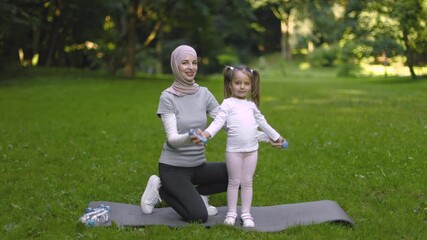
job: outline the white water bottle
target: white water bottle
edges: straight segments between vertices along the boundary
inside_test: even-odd
[[[84,215],[80,218],[80,221],[84,224],[91,227],[100,225],[104,223],[109,221],[109,215],[111,211],[111,209],[109,206],[101,205],[95,208],[87,208]]]

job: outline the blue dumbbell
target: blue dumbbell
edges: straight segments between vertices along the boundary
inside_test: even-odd
[[[205,146],[207,143],[208,139],[204,137],[200,134],[196,134],[195,130],[194,129],[190,129],[189,134],[189,136],[196,136]]]
[[[282,143],[282,148],[285,149],[287,149],[289,144],[287,143],[289,142],[285,141]]]

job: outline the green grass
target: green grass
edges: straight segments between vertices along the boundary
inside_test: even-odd
[[[324,224],[296,227],[277,233],[248,232],[223,226],[208,228],[196,224],[176,229],[162,226],[153,226],[142,228],[87,228],[77,222],[89,201],[103,200],[121,202],[138,205],[148,177],[157,172],[157,162],[165,135],[156,114],[160,92],[171,84],[171,77],[124,80],[119,77],[109,77],[102,74],[69,70],[28,70],[3,75],[0,81],[0,239],[285,239],[426,239],[427,177],[426,173],[427,139],[427,81],[421,80],[414,82],[406,78],[337,78],[331,69],[313,69],[304,71],[291,64],[277,66],[261,70],[261,109],[271,125],[291,143],[288,150],[278,150],[262,144],[260,148],[258,167],[254,181],[254,207],[328,199],[337,201],[356,223],[354,228],[333,224]],[[207,154],[209,161],[223,161],[226,134],[221,133],[208,144]],[[222,82],[219,76],[204,77],[199,83],[210,88],[220,102],[222,98]],[[212,205],[226,205],[225,193],[211,196]]]

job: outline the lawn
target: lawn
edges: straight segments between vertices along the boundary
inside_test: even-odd
[[[265,144],[260,145],[258,166],[254,182],[254,207],[328,199],[338,202],[356,223],[354,228],[336,224],[324,224],[296,227],[277,233],[248,232],[223,226],[208,228],[195,224],[177,229],[161,226],[138,228],[103,227],[88,228],[77,222],[90,201],[102,200],[120,202],[138,205],[148,177],[157,173],[157,163],[165,135],[156,114],[160,92],[171,84],[171,76],[146,76],[128,80],[99,73],[70,70],[29,69],[15,73],[0,73],[0,194],[0,239],[285,239],[427,239],[427,179],[426,175],[427,141],[427,80],[412,81],[407,78],[338,78],[332,69],[302,70],[292,66],[285,66],[285,70],[261,69],[261,109],[270,124],[288,140],[290,145],[289,150],[277,150]],[[207,146],[208,161],[223,161],[226,134],[220,133]],[[200,76],[200,84],[209,87],[218,100],[222,99],[222,78],[218,76]],[[212,196],[211,203],[217,206],[226,205],[225,193]]]

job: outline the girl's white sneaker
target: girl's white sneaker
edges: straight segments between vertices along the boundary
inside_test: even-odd
[[[250,213],[242,213],[240,217],[243,224],[243,227],[250,228],[256,227],[255,226],[254,220]]]
[[[235,221],[237,217],[237,213],[231,212],[227,212],[224,222],[225,225],[233,226],[235,225]]]

